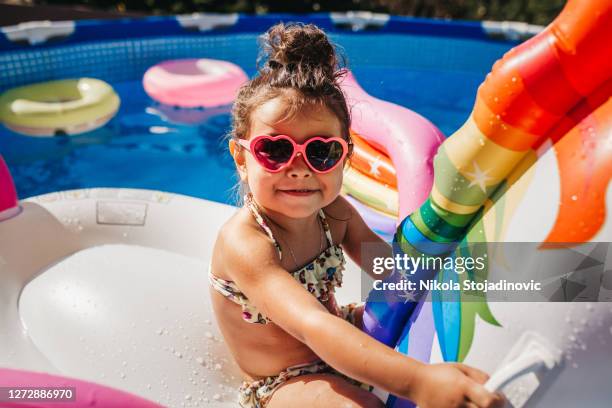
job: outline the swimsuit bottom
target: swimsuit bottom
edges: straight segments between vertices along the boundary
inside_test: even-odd
[[[264,408],[267,404],[274,392],[289,379],[303,375],[323,373],[330,373],[341,377],[345,379],[350,383],[368,391],[373,390],[372,386],[362,383],[343,374],[337,371],[322,360],[299,364],[287,368],[276,375],[266,377],[262,379],[250,382],[247,381],[243,382],[239,390],[239,403],[242,408]],[[364,303],[353,303],[340,307],[342,318],[354,325],[355,323],[355,310]]]

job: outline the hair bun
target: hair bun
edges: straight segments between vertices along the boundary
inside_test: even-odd
[[[280,23],[270,28],[263,36],[262,41],[263,57],[267,57],[266,67],[271,70],[284,69],[288,71],[303,71],[320,70],[328,79],[333,80],[338,63],[334,47],[329,40],[324,32],[313,24],[292,23],[287,25]]]

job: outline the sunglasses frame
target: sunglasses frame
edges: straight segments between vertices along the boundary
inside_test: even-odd
[[[345,139],[338,137],[325,138],[320,136],[315,136],[300,144],[296,143],[292,138],[287,135],[279,135],[275,136],[265,135],[261,135],[253,138],[249,141],[242,139],[236,139],[239,145],[240,145],[248,150],[258,163],[261,166],[268,172],[275,173],[282,171],[283,169],[291,164],[298,154],[301,154],[304,159],[304,161],[313,172],[320,174],[325,174],[334,170],[349,154],[350,147],[352,147],[352,143],[349,144]],[[281,140],[287,140],[293,145],[293,151],[289,160],[276,169],[270,169],[261,164],[253,150],[256,143],[263,139],[272,141]],[[326,143],[333,142],[335,141],[340,143],[343,149],[342,155],[335,165],[324,171],[319,170],[313,167],[306,153],[307,145],[315,141],[322,141]]]

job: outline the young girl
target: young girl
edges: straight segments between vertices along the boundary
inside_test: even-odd
[[[222,227],[215,245],[209,274],[212,302],[222,333],[246,379],[238,392],[241,407],[383,407],[384,403],[369,391],[375,386],[415,402],[421,407],[491,407],[501,403],[501,397],[490,393],[481,385],[488,378],[485,373],[462,364],[424,364],[394,351],[361,331],[363,304],[337,305],[333,290],[342,284],[345,252],[359,265],[361,242],[383,242],[366,225],[354,208],[340,194],[344,167],[352,148],[349,131],[350,117],[346,101],[337,83],[341,74],[334,49],[323,31],[312,25],[289,25],[277,24],[263,36],[263,55],[265,63],[256,77],[241,88],[233,109],[233,127],[230,149],[246,194],[244,206]]]

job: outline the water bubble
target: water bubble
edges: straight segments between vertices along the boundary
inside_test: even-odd
[[[185,397],[186,400],[191,400],[192,398],[193,397],[189,394],[188,393]]]
[[[120,378],[124,379],[126,378],[126,374],[122,372],[120,374]]]
[[[174,353],[175,356],[180,359],[181,358],[183,357],[182,353],[181,353],[177,351],[177,352]]]

